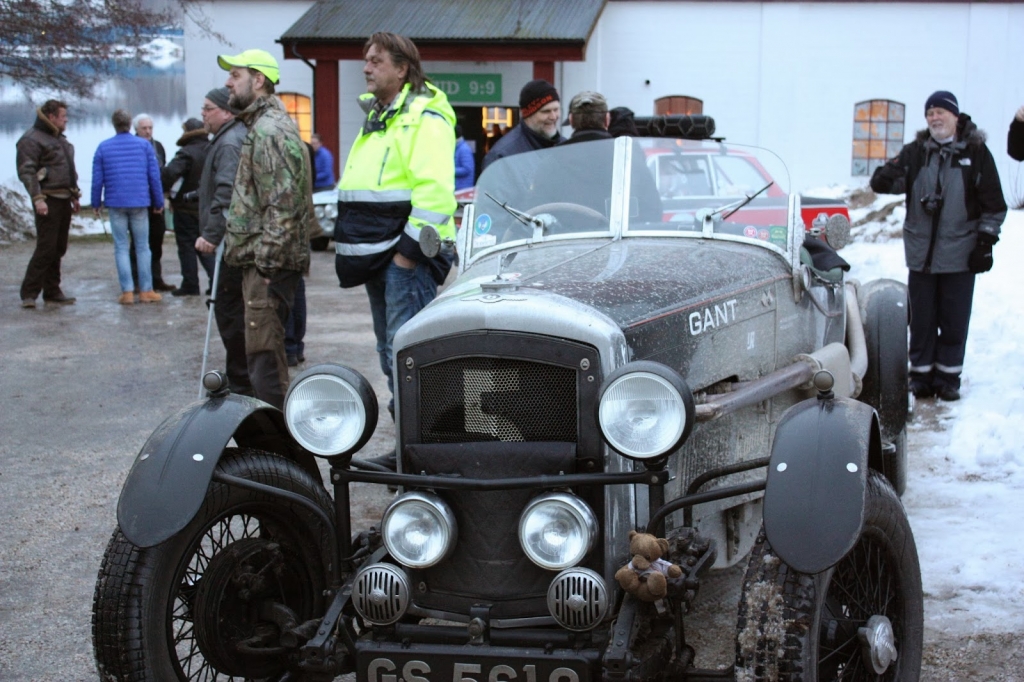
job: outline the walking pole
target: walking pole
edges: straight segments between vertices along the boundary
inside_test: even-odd
[[[224,247],[224,240],[222,240],[215,251],[215,266],[213,278],[211,285],[211,295],[207,303],[209,308],[202,362],[202,368],[200,376],[198,399],[202,400],[204,391],[203,378],[206,373],[206,368],[208,356],[211,331],[214,318],[214,307],[216,304],[216,297],[222,258]]]

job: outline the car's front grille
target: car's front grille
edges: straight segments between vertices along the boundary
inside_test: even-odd
[[[488,357],[459,357],[423,367],[419,373],[420,443],[450,443],[488,441],[523,442],[548,441],[577,442],[577,372],[571,368],[523,360]]]

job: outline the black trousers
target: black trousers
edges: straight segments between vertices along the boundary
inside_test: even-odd
[[[195,250],[195,243],[200,235],[198,215],[193,215],[179,210],[174,212],[174,231],[182,277],[180,288],[185,292],[198,293],[200,289],[197,262],[201,264],[207,275],[208,281],[212,283],[215,263],[215,255],[200,253]]]
[[[151,254],[151,264],[152,278],[155,288],[159,285],[163,284],[161,262],[164,233],[166,229],[165,213],[155,213],[151,208],[148,212],[149,220],[149,243]],[[133,281],[138,290],[138,277],[134,243],[129,229],[130,245],[130,256]]]
[[[934,386],[947,385],[959,390],[972,305],[976,274],[968,272],[936,274],[909,271],[908,281],[910,304],[910,379],[930,383]]]
[[[58,297],[62,294],[60,265],[67,248],[72,212],[72,203],[70,199],[46,198],[48,213],[44,216],[35,213],[35,220],[37,236],[35,249],[27,267],[20,293],[22,299],[34,299],[42,292],[44,299]]]
[[[243,395],[254,396],[254,391],[249,376],[245,344],[245,309],[242,291],[242,269],[230,266],[221,260],[217,290],[215,294],[214,313],[220,335],[226,351],[226,371],[231,392]]]
[[[295,293],[293,305],[285,327],[285,343],[286,355],[304,356],[304,338],[306,330],[307,308],[304,278],[300,277]]]

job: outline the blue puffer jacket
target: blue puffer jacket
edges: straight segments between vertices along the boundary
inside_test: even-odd
[[[94,154],[91,195],[91,205],[96,208],[105,205],[110,208],[162,207],[164,202],[159,168],[155,153],[149,141],[125,132],[101,142]]]

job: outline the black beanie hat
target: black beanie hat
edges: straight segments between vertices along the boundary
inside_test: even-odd
[[[237,115],[240,110],[228,105],[230,94],[227,87],[223,87],[215,88],[208,92],[205,97],[216,106],[221,109],[230,113]]]
[[[203,129],[204,125],[201,121],[195,118],[189,118],[182,124],[182,128],[184,132],[191,132],[197,130]]]
[[[945,91],[935,91],[927,100],[925,106],[925,113],[929,109],[935,107],[942,108],[958,116],[960,112],[957,99],[951,92]]]
[[[559,94],[553,85],[542,79],[530,81],[522,88],[519,101],[521,118],[527,118],[551,102],[560,101]]]

